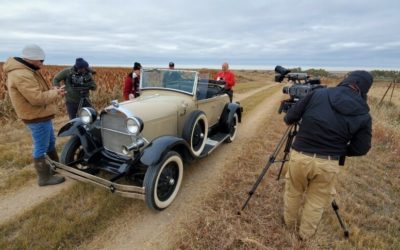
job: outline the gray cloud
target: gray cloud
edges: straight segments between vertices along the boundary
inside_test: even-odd
[[[28,43],[36,43],[43,47],[48,55],[48,64],[71,64],[78,55],[84,57],[94,64],[128,65],[135,61],[140,61],[145,65],[163,64],[174,59],[178,65],[191,64],[219,65],[221,61],[230,61],[232,66],[238,65],[271,66],[277,64],[284,64],[289,66],[320,67],[396,68],[399,64],[400,35],[398,31],[400,2],[395,0],[345,1],[319,1],[315,0],[265,1],[260,0],[244,1],[211,0],[197,1],[170,0],[138,1],[56,1],[11,1],[0,0],[0,28],[1,32],[0,49],[0,60],[4,60],[9,56],[18,56],[23,46]]]

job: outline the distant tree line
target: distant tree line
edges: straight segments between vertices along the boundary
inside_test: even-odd
[[[302,67],[297,67],[295,68],[290,68],[291,72],[296,72],[294,73],[301,72],[305,72],[309,75],[313,76],[314,77],[326,77],[330,76],[329,72],[323,69],[316,69],[312,68],[304,71],[300,68]]]
[[[395,79],[400,80],[400,71],[388,70],[374,70],[370,71],[374,78],[387,79]],[[316,69],[312,68],[307,70],[302,70],[300,66],[295,68],[290,68],[291,72],[305,72],[310,75],[316,77],[328,77],[333,75],[329,72],[323,69]]]
[[[396,71],[378,70],[375,70],[371,71],[371,75],[372,74],[374,78],[387,78],[400,80],[400,71]]]

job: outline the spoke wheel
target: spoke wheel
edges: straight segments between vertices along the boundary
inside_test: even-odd
[[[74,136],[70,138],[70,139],[64,146],[61,154],[60,161],[63,164],[73,167],[82,171],[92,173],[93,169],[83,164],[82,165],[84,155],[85,151],[84,153],[83,147],[78,136]]]
[[[164,156],[162,161],[158,164],[154,166],[149,166],[149,167],[145,175],[144,183],[145,189],[145,200],[148,207],[155,210],[162,210],[168,207],[172,203],[176,196],[180,188],[183,176],[183,163],[180,155],[174,151],[170,151]]]

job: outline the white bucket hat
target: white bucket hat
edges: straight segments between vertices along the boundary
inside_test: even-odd
[[[42,48],[41,48],[37,45],[33,44],[29,44],[24,47],[22,51],[22,58],[28,59],[31,60],[44,60],[45,58],[45,54]]]

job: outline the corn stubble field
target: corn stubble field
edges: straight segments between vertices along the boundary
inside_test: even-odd
[[[306,242],[300,242],[292,231],[287,230],[282,223],[282,216],[284,180],[275,181],[279,165],[273,165],[258,188],[245,211],[238,217],[237,212],[247,197],[247,193],[257,178],[285,129],[282,119],[283,115],[276,112],[266,113],[263,126],[256,129],[260,132],[253,138],[240,142],[243,148],[238,161],[229,163],[224,167],[222,180],[217,190],[194,211],[196,216],[187,220],[180,228],[173,249],[355,249],[400,249],[400,90],[400,86],[396,86],[391,104],[387,98],[381,106],[377,104],[387,88],[389,82],[376,82],[371,89],[369,101],[373,118],[373,147],[366,157],[348,158],[338,178],[336,200],[340,207],[340,213],[350,231],[350,240],[345,240],[338,222],[332,209],[328,208],[325,212],[315,238]],[[50,248],[64,249],[77,248],[105,229],[125,210],[139,201],[128,202],[124,199],[84,184],[76,184],[58,196],[33,207],[23,214],[5,223],[0,224],[0,249],[39,249]],[[36,178],[31,163],[31,140],[29,132],[16,118],[2,84],[0,91],[0,197],[18,192],[27,182]],[[121,100],[124,76],[129,72],[129,68],[96,68],[97,73],[95,79],[99,87],[92,95],[92,101],[97,108],[105,107],[114,99]],[[258,71],[235,71],[237,78],[235,93],[245,93],[265,85],[273,76],[272,72]],[[241,102],[245,109],[244,120],[262,100],[271,96],[271,92],[259,92]],[[67,121],[63,101],[59,101],[59,115],[54,120],[56,131]],[[49,82],[61,66],[46,66],[43,72]],[[331,86],[340,81],[340,78],[325,78],[321,81]],[[66,139],[58,138],[57,145],[59,152]],[[1,70],[0,83],[4,83],[4,75]],[[202,70],[214,74],[215,70]],[[282,87],[276,87],[273,91],[280,91]],[[278,102],[274,110],[278,110]]]

